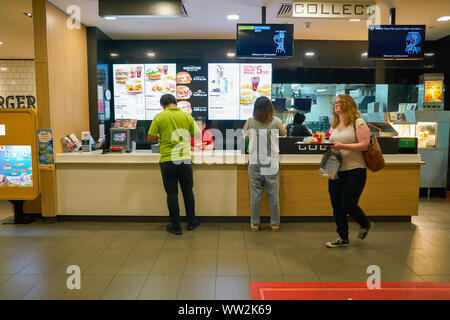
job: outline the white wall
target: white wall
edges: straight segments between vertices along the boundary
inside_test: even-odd
[[[0,96],[6,97],[9,96],[26,96],[28,95],[36,97],[35,74],[35,70],[34,61],[30,60],[0,60]]]
[[[317,97],[317,103],[312,105],[311,110],[311,112],[306,114],[306,118],[305,122],[314,121],[319,121],[319,117],[322,116],[327,116],[331,119],[330,106],[331,105],[330,100],[331,96],[320,95],[318,96]]]

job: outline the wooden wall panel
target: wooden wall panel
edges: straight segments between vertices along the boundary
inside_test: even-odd
[[[410,216],[418,214],[420,170],[420,165],[391,165],[377,173],[368,172],[367,183],[360,200],[360,206],[367,215],[378,216]],[[329,197],[327,179],[317,174],[318,166],[309,166],[291,165],[282,167],[280,178],[280,216],[332,216],[332,209]],[[249,189],[247,167],[242,166],[238,169],[237,180],[238,197],[237,202],[237,216],[250,216],[249,197]],[[266,216],[270,215],[267,197],[264,194],[261,205],[261,215]]]

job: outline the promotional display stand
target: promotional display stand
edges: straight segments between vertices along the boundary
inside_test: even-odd
[[[27,109],[0,109],[0,200],[8,200],[14,204],[14,219],[7,219],[2,223],[12,223],[19,224],[28,223],[23,216],[23,202],[26,200],[33,200],[37,198],[39,194],[39,170],[37,160],[38,156],[36,144],[36,115],[35,110]]]

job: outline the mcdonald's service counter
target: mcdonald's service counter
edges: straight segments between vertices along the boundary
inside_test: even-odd
[[[159,166],[159,155],[146,150],[138,150],[131,153],[101,154],[101,151],[57,154],[55,158],[56,168],[59,215],[94,216],[168,216],[166,198]],[[193,153],[194,182],[194,192],[196,203],[196,215],[201,216],[249,216],[249,190],[247,169],[248,155],[243,155],[233,151],[207,151]],[[376,173],[368,171],[368,179],[359,204],[369,216],[412,216],[418,214],[419,189],[421,158],[419,154],[385,155],[386,168]],[[328,180],[317,173],[322,156],[318,154],[304,155],[287,155],[280,155],[281,170],[280,179],[280,207],[282,216],[332,216],[332,211],[328,193]],[[261,215],[269,215],[267,197],[263,196],[261,208]],[[180,212],[184,214],[183,202],[180,190]]]

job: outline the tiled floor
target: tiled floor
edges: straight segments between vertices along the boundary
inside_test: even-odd
[[[335,238],[335,225],[330,222],[314,223],[300,222],[283,224],[280,233],[272,233],[267,226],[260,232],[251,232],[247,223],[203,223],[196,231],[185,231],[182,236],[169,235],[165,230],[165,223],[71,222],[62,222],[51,224],[36,222],[30,225],[0,225],[0,299],[250,299],[249,282],[365,282],[368,276],[366,270],[369,265],[378,265],[381,269],[383,282],[435,281],[450,282],[450,202],[443,199],[433,199],[420,201],[420,215],[413,218],[412,223],[396,222],[378,222],[366,240],[359,242],[353,241],[349,248],[327,249],[324,243]],[[71,264],[81,267],[81,290],[68,290],[66,283],[69,276],[66,271]],[[0,203],[0,216],[4,218],[8,204]],[[351,237],[356,235],[358,227],[351,222]]]

